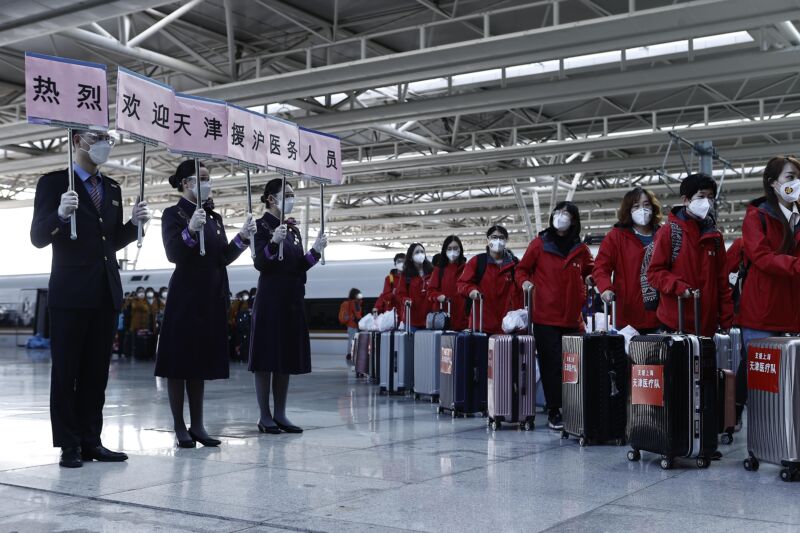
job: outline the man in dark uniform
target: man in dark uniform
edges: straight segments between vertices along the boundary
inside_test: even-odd
[[[121,189],[118,184],[97,170],[107,160],[113,143],[107,133],[74,130],[72,140],[75,150],[75,191],[68,191],[68,173],[67,169],[48,173],[40,178],[37,185],[30,241],[39,249],[52,244],[52,262],[48,298],[51,326],[51,357],[52,361],[50,407],[54,447],[62,447],[60,466],[73,468],[82,466],[83,461],[125,461],[128,455],[103,448],[100,438],[103,422],[102,414],[114,333],[122,301],[121,283],[116,253],[137,238],[137,221],[149,221],[150,215],[145,201],[134,206],[131,220],[124,224]],[[70,240],[70,216],[76,214],[77,240]]]

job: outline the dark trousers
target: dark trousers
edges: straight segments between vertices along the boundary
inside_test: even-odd
[[[548,411],[560,410],[562,403],[562,339],[564,335],[576,334],[579,332],[572,328],[567,328],[538,324],[534,323],[534,334],[541,377],[541,381],[543,388]]]
[[[51,375],[50,410],[54,447],[94,446],[101,445],[100,436],[103,424],[102,410],[105,402],[105,390],[108,379],[110,358],[118,314],[114,309],[109,295],[104,306],[96,309],[50,308],[52,370]]]

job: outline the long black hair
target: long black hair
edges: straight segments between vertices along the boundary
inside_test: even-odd
[[[446,252],[449,246],[454,242],[458,244],[460,250],[459,255],[455,263],[459,265],[465,263],[466,259],[464,255],[464,247],[459,237],[455,235],[450,235],[444,240],[441,251],[439,255],[439,263],[435,265],[443,268],[449,264],[449,259]]]
[[[417,275],[418,271],[417,267],[413,260],[414,251],[418,246],[425,250],[425,248],[423,244],[416,242],[410,245],[406,253],[404,264],[404,275],[408,278],[410,278]],[[426,276],[431,273],[433,269],[433,266],[426,256],[425,262],[423,264],[423,272]]]
[[[348,295],[348,299],[351,300],[355,299],[358,294],[362,292],[358,289],[356,288],[351,288]]]
[[[581,225],[580,216],[580,212],[577,206],[573,203],[569,201],[560,201],[555,207],[549,218],[549,226],[548,231],[554,236],[558,234],[553,224],[554,215],[556,211],[566,210],[571,215],[572,221],[567,237],[571,242],[580,242]]]

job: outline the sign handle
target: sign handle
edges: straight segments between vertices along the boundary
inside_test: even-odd
[[[75,191],[74,161],[73,144],[73,128],[68,128],[68,178],[68,191]],[[77,240],[76,217],[76,212],[73,212],[70,216],[70,236],[71,240]]]
[[[324,183],[320,182],[320,234],[324,234],[325,230],[325,217],[324,194]],[[321,253],[320,264],[325,265],[326,264],[325,257],[325,250],[324,247]]]
[[[285,204],[286,182],[286,171],[280,168],[280,173],[282,177],[281,209],[280,218],[281,216],[280,224],[286,224],[286,220],[284,215],[285,211]],[[284,261],[284,241],[281,241],[279,248],[279,253],[278,257],[279,261]]]
[[[139,188],[139,195],[137,199],[137,204],[144,200],[145,165],[146,159],[147,145],[142,142],[141,170]],[[144,224],[142,221],[138,221],[137,238],[137,247],[140,248],[142,247],[144,232]]]
[[[249,167],[246,167],[246,178],[247,200],[247,216],[252,218],[253,214],[252,202],[251,185],[251,172]],[[249,245],[252,259],[256,257],[255,242],[255,235],[250,236],[250,243]]]
[[[199,168],[199,161],[196,157],[194,160],[195,166],[196,190],[196,209],[198,210],[202,209],[202,197],[201,180]],[[206,256],[204,233],[204,227],[199,230],[199,234],[200,256]]]

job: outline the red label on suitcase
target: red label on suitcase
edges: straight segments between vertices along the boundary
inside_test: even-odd
[[[747,379],[748,389],[765,391],[772,393],[779,393],[779,379],[781,352],[780,348],[767,348],[755,346],[748,346],[748,368]]]
[[[562,361],[562,379],[563,383],[575,384],[578,383],[580,364],[580,360],[577,353],[565,352],[564,351]]]
[[[647,405],[664,407],[664,369],[663,365],[633,365],[631,377],[631,400],[632,404],[641,405]]]
[[[452,370],[453,364],[452,360],[453,352],[452,348],[446,348],[442,347],[441,351],[440,372],[446,374],[452,374]]]

